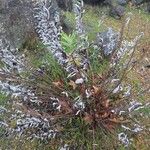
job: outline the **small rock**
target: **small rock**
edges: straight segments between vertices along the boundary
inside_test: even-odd
[[[150,2],[148,2],[147,5],[147,12],[149,12],[150,14]]]
[[[143,3],[145,1],[143,0],[132,0],[132,2],[131,0],[132,4],[137,5],[139,5]]]
[[[22,45],[29,36],[37,34],[34,31],[34,20],[32,15],[33,13],[33,8],[30,0],[0,0],[0,25],[3,26],[3,29],[0,28],[0,36],[5,37],[9,40],[11,45],[18,48]],[[3,35],[1,34],[2,32],[3,34]]]
[[[110,10],[110,16],[111,16],[117,19],[121,19],[121,16],[122,18],[125,14],[125,8],[123,6],[119,5],[115,6],[112,6]]]
[[[127,5],[127,0],[117,0],[118,5],[124,6]]]
[[[82,0],[85,2],[83,3],[94,5],[102,4],[105,0]]]
[[[60,8],[65,11],[72,11],[73,5],[73,1],[71,0],[56,0],[59,7]]]
[[[146,65],[145,64],[145,68],[150,68],[150,64]]]

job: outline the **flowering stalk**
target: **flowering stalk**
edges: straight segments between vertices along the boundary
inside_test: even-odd
[[[70,58],[64,51],[60,43],[60,34],[61,30],[59,14],[57,7],[57,6],[54,1],[50,1],[44,0],[46,1],[41,1],[36,3],[35,6],[34,11],[35,9],[35,15],[34,15],[36,22],[36,30],[38,34],[44,45],[46,45],[48,50],[54,57],[58,62],[65,70],[68,74],[68,78],[70,78],[74,77],[76,81],[76,78],[80,78],[85,77],[85,75],[84,73],[80,73],[78,68],[74,62],[74,59],[77,58],[80,60],[80,56],[78,54],[74,54],[72,60],[72,55]],[[81,62],[80,67],[84,68],[86,66],[82,63]]]
[[[85,70],[89,69],[89,62],[88,58],[89,59],[87,55],[87,48],[89,47],[88,36],[86,34],[85,29],[83,23],[83,15],[85,10],[84,9],[84,5],[83,0],[74,0],[73,3],[74,9],[73,9],[74,11],[76,23],[76,33],[78,36],[79,38],[77,46],[78,44],[78,46],[74,53],[76,53],[77,57],[81,57],[79,55],[81,55],[80,53],[82,53],[81,67],[82,65],[83,67],[82,66],[83,70]],[[78,56],[77,54],[78,53]]]
[[[50,1],[44,0],[46,1],[40,1],[35,4],[35,9],[34,7],[35,13],[35,15],[34,15],[36,22],[37,20],[36,30],[38,34],[44,45],[46,45],[48,50],[54,57],[58,62],[61,66],[62,65],[65,70],[69,73],[68,77],[72,77],[76,75],[78,72],[79,71],[75,68],[74,64],[69,61],[69,58],[63,50],[60,43],[60,30],[61,32],[59,13],[57,7],[57,5],[53,2],[55,1]]]

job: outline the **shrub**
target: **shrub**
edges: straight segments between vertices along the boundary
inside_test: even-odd
[[[59,16],[56,11],[54,15],[49,21],[51,7],[47,8],[47,3],[43,2],[35,6],[37,11],[35,17],[37,20],[37,31],[43,43],[39,49],[35,46],[32,45],[32,51],[24,53],[33,60],[31,62],[25,57],[15,55],[12,49],[8,50],[8,46],[5,47],[5,52],[9,52],[5,55],[3,50],[4,44],[1,40],[2,61],[4,65],[0,73],[3,82],[0,82],[3,92],[9,91],[9,92],[15,100],[11,113],[7,112],[9,117],[4,118],[3,125],[6,130],[5,136],[20,135],[17,139],[21,137],[34,140],[39,139],[45,141],[45,145],[50,144],[51,149],[62,149],[61,146],[72,149],[115,149],[119,147],[119,141],[123,143],[126,147],[130,145],[130,138],[134,133],[138,133],[145,129],[138,122],[134,123],[137,120],[135,111],[144,107],[144,112],[147,112],[147,105],[145,105],[132,99],[132,86],[126,82],[127,75],[133,66],[132,60],[135,53],[136,47],[142,35],[136,36],[135,39],[130,42],[123,39],[123,32],[125,28],[125,24],[123,24],[116,50],[108,57],[101,56],[102,49],[94,44],[89,42],[82,21],[83,9],[83,5],[82,1],[78,1],[75,5],[76,31],[69,35],[65,33],[60,33],[59,20],[58,21]],[[7,58],[13,58],[14,62],[13,63]],[[9,45],[6,40],[5,45]],[[5,99],[3,95],[1,99]],[[4,124],[4,122],[8,122],[8,124]],[[130,131],[128,136],[126,133]],[[36,49],[36,54],[33,50]],[[38,41],[35,45],[39,44]]]

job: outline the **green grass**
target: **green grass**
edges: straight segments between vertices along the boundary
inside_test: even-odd
[[[0,68],[3,68],[4,66],[4,65],[0,60]]]
[[[3,94],[0,90],[0,105],[5,105],[7,103],[8,97],[4,92]]]
[[[47,62],[46,65],[47,70],[49,75],[50,75],[51,80],[54,81],[60,79],[64,79],[66,76],[66,74],[62,68],[58,63],[53,57],[50,53],[45,53],[45,54],[42,59],[43,61]]]
[[[98,74],[105,74],[108,70],[109,63],[107,59],[105,59],[102,61],[100,61],[97,57],[96,59],[95,57],[91,59],[91,65],[90,63],[92,70],[92,71],[95,75],[95,73]]]
[[[0,149],[3,150],[11,150],[9,149],[16,150],[32,150],[30,149],[35,150],[53,150],[49,144],[48,143],[44,143],[44,141],[42,144],[40,140],[30,140],[25,137],[20,137],[22,138],[15,136],[10,138],[9,137],[9,141],[7,138],[0,138]]]
[[[71,118],[73,119],[69,119],[66,123],[63,132],[62,131],[63,136],[63,140],[65,144],[74,146],[76,148],[74,149],[82,150],[86,149],[87,150],[92,150],[94,146],[96,150],[111,149],[113,149],[113,146],[115,146],[117,142],[117,139],[113,135],[106,131],[102,128],[97,128],[93,134],[92,128],[90,131],[89,126],[89,125],[82,120],[83,119],[77,118]]]
[[[8,96],[4,93],[0,91],[0,106],[5,107],[5,106],[7,107],[9,106],[6,106],[7,104],[8,100]],[[3,137],[4,132],[5,134],[5,129],[1,127],[0,126],[0,149],[1,149],[5,142],[1,142],[2,138],[1,137]],[[0,112],[0,121],[4,119],[3,118],[7,117],[2,113],[2,115]]]
[[[68,35],[64,32],[62,32],[61,37],[61,43],[63,48],[65,52],[69,54],[69,53],[73,52],[73,49],[74,51],[77,47],[77,34],[76,36],[75,32],[71,32],[73,33]]]
[[[38,39],[32,39],[34,40],[29,40],[25,42],[23,46],[20,49],[20,51],[24,52],[26,54],[27,62],[27,66],[30,68],[32,68],[31,71],[27,72],[23,72],[22,76],[25,77],[26,77],[31,74],[35,71],[40,68],[42,68],[44,69],[43,72],[44,73],[42,77],[43,78],[48,82],[50,83],[51,81],[58,80],[61,78],[64,78],[66,74],[65,73],[61,66],[58,63],[53,57],[52,54],[47,52],[46,46],[41,43]],[[70,37],[74,37],[74,35],[71,35]],[[67,38],[71,39],[69,37]],[[69,45],[72,46],[72,45],[73,44]],[[49,76],[44,76],[47,75]]]
[[[142,114],[146,115],[150,117],[150,108],[148,107],[144,107],[146,108],[141,108],[138,110],[136,111],[139,113],[144,113]]]

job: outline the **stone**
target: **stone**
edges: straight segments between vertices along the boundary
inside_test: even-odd
[[[150,1],[146,3],[146,10],[149,14],[150,13]]]
[[[112,6],[113,1],[111,0],[105,0],[104,3],[105,4],[111,6]]]
[[[105,2],[104,3],[109,6],[110,10],[109,11],[110,16],[115,17],[113,18],[119,19],[125,15],[125,9],[124,5],[128,4],[127,3],[127,0],[105,0]]]
[[[73,7],[73,1],[71,0],[56,0],[58,5],[62,10],[67,11],[72,11]]]
[[[148,2],[147,5],[147,12],[149,12],[150,14],[150,2]]]
[[[105,4],[109,5],[110,6],[120,5],[123,6],[127,5],[128,1],[129,0],[105,0],[104,3]]]
[[[124,7],[120,5],[115,5],[117,6],[111,6],[110,11],[109,13],[111,14],[109,15],[117,19],[121,19],[121,16],[122,18],[125,14],[125,8]]]
[[[118,5],[124,6],[127,5],[127,0],[116,0]]]
[[[140,5],[140,4],[144,3],[144,0],[131,0],[132,4],[136,5]]]
[[[94,5],[102,4],[105,0],[82,0],[85,2],[83,3]]]
[[[28,37],[35,34],[34,29],[34,20],[32,16],[33,10],[32,5],[30,0],[0,0],[0,26],[2,26],[4,30],[0,29],[0,36],[2,36],[9,40],[11,44],[12,45],[17,48],[19,48],[25,41]]]

